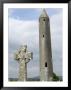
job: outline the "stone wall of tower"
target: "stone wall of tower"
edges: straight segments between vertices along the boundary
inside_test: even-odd
[[[45,81],[50,80],[53,74],[52,61],[52,57],[51,48],[51,44],[50,31],[50,25],[49,18],[47,17],[40,17],[39,20],[39,41],[40,55],[40,80],[43,81],[41,80]]]

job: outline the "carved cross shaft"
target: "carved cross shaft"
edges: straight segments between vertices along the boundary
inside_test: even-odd
[[[25,45],[21,47],[15,55],[15,59],[18,61],[19,61],[20,66],[19,69],[19,80],[22,81],[26,81],[27,79],[27,63],[33,58],[32,55],[33,57],[32,53],[27,51],[27,45]]]

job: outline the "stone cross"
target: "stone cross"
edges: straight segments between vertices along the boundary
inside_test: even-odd
[[[21,46],[21,48],[16,52],[15,57],[16,60],[19,61],[20,66],[19,69],[19,81],[26,81],[27,79],[27,64],[33,57],[32,53],[33,55],[33,53],[27,51],[27,45],[23,45],[25,46]]]

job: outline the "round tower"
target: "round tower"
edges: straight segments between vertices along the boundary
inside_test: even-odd
[[[50,30],[50,23],[49,18],[45,10],[44,8],[39,18],[39,43],[40,57],[40,80],[43,81],[51,81],[53,76],[53,72],[52,61],[52,56],[51,47],[51,43]]]

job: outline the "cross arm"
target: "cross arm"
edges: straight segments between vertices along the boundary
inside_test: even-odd
[[[27,64],[32,58],[33,60],[33,53],[32,52],[28,52],[28,54],[27,52],[25,56],[26,62]]]
[[[20,57],[20,51],[17,51],[14,55],[14,59],[19,61]]]

